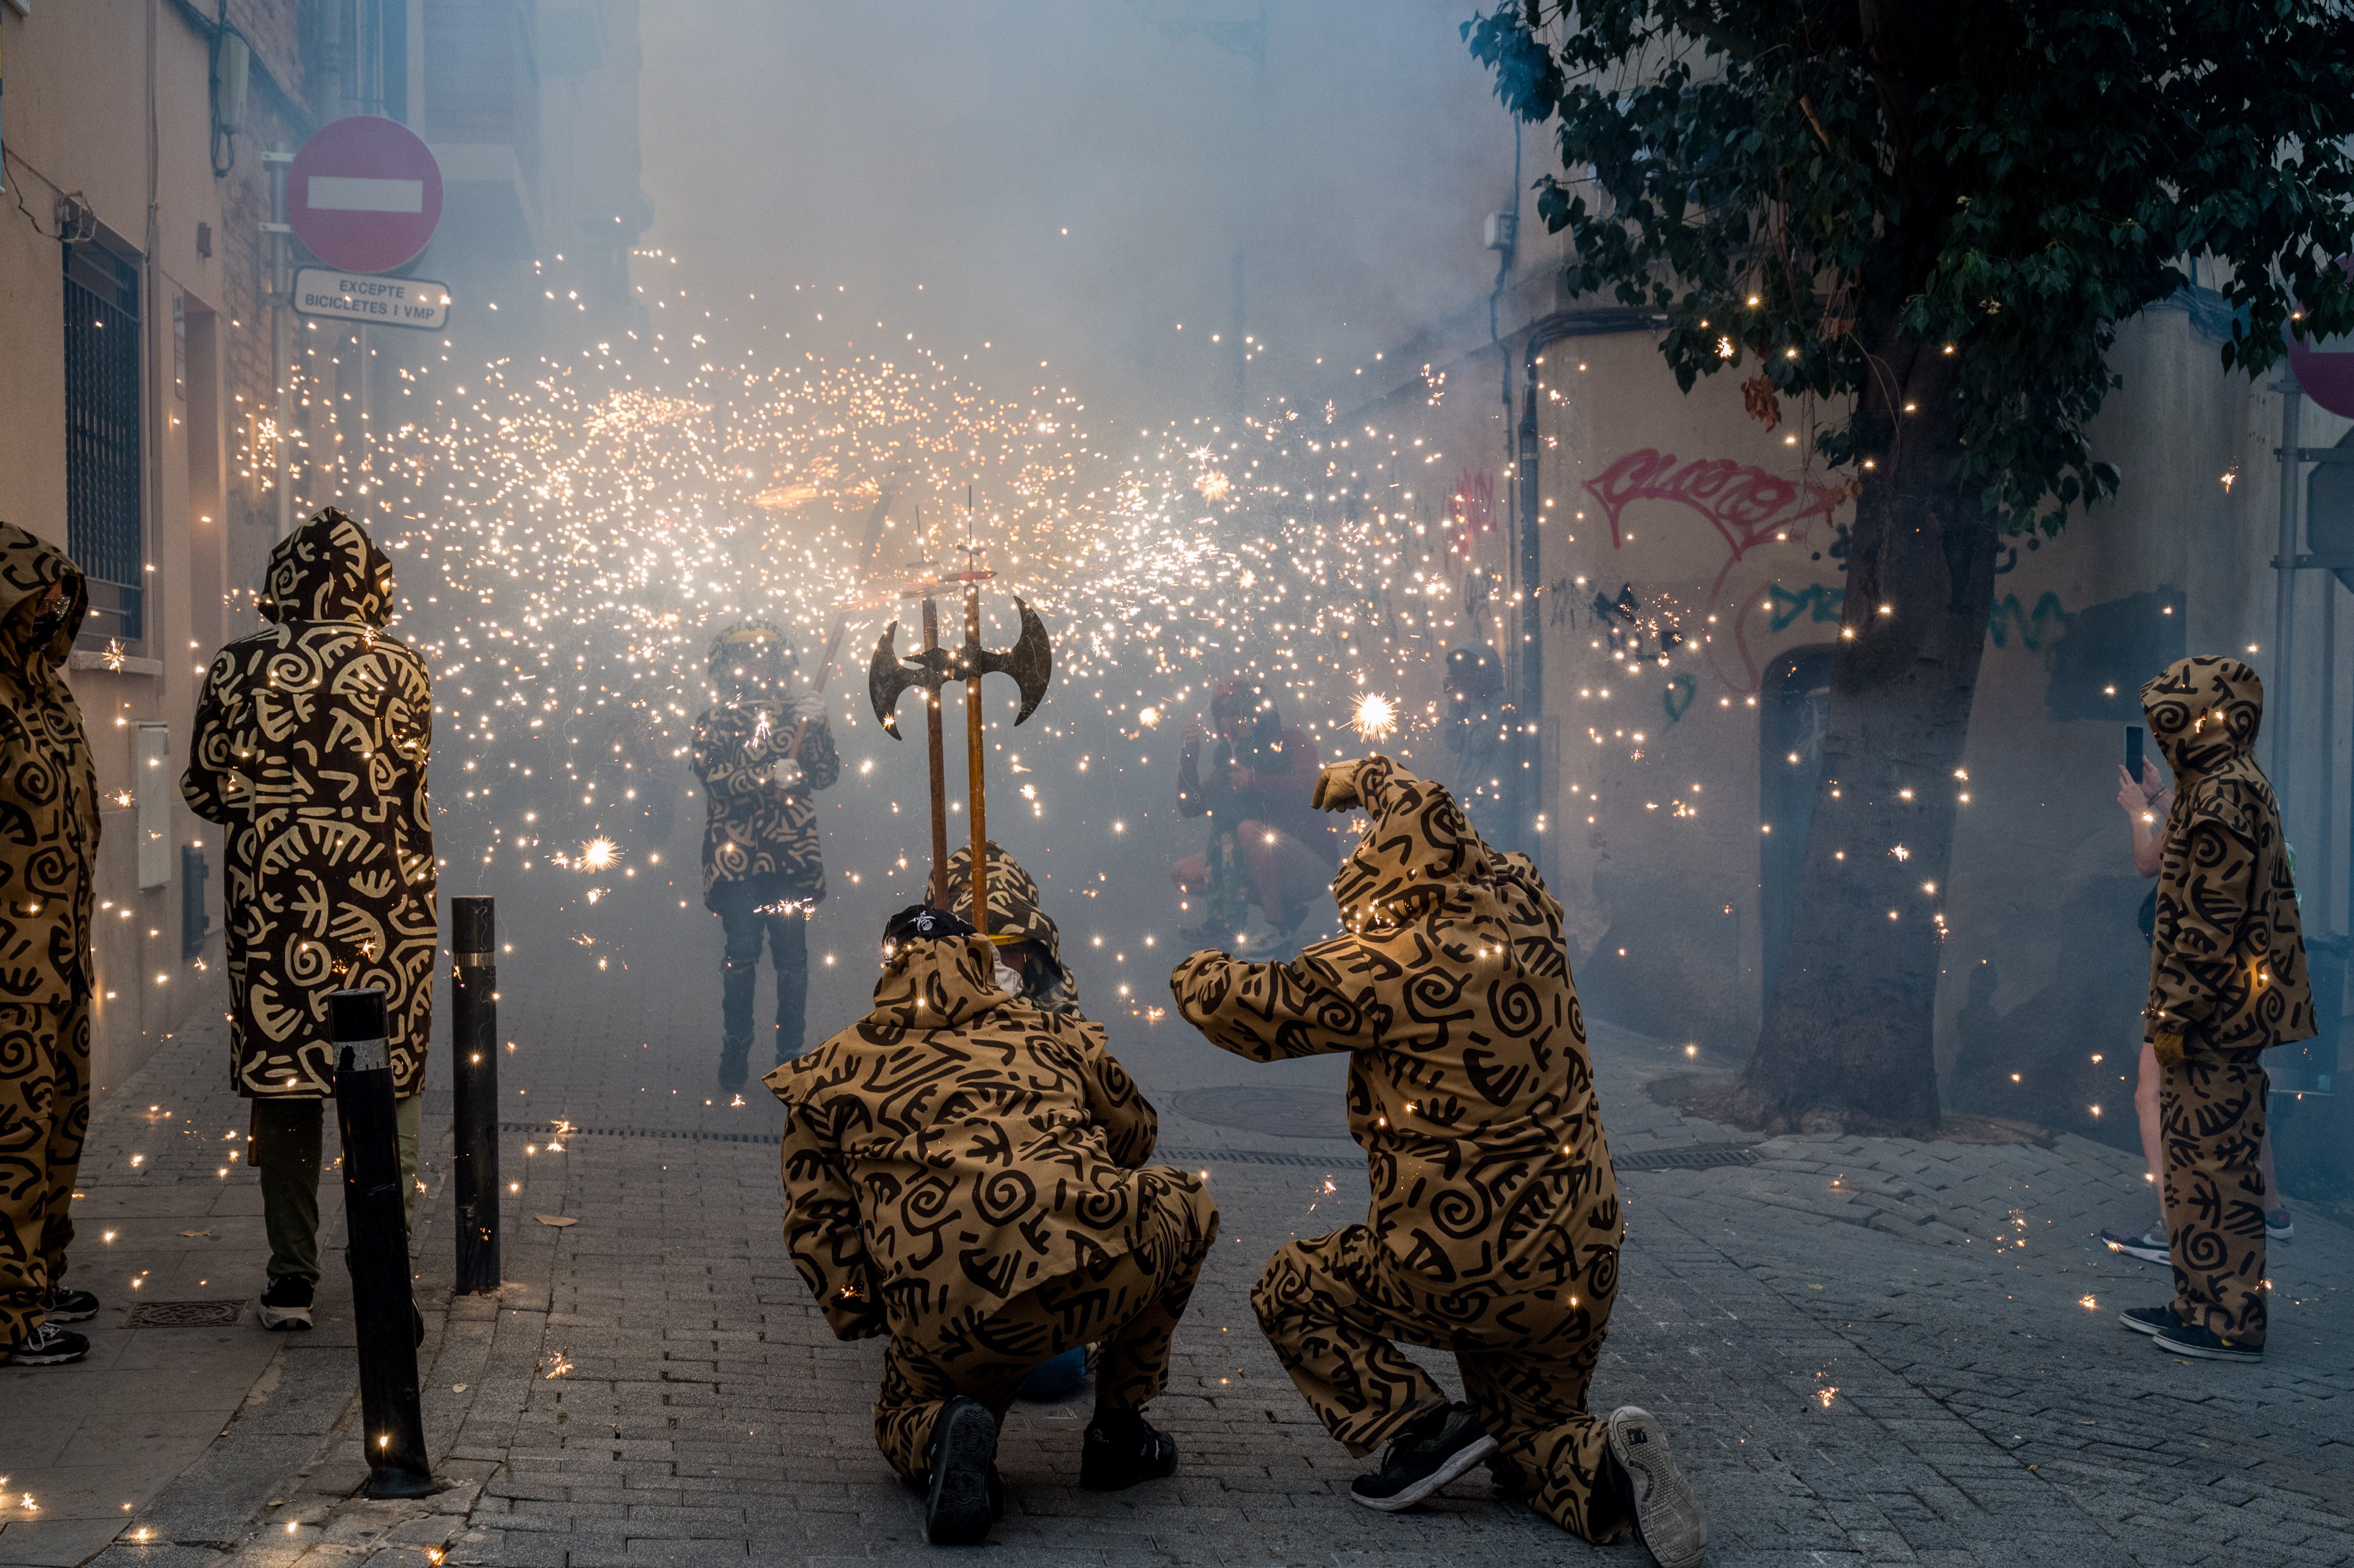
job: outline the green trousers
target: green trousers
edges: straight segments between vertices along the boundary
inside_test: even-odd
[[[260,1171],[270,1253],[268,1278],[293,1277],[315,1284],[321,1275],[317,1237],[319,1216],[319,1179],[323,1140],[323,1101],[318,1098],[272,1097],[255,1100],[249,1158]],[[422,1095],[396,1100],[397,1138],[408,1226],[413,1234]]]

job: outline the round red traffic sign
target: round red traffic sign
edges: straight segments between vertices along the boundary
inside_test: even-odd
[[[2295,333],[2286,334],[2288,361],[2301,389],[2324,409],[2342,417],[2354,418],[2354,339],[2342,337],[2314,341],[2300,339]],[[2345,258],[2338,262],[2340,270],[2354,274],[2354,258]]]
[[[359,273],[382,273],[413,260],[429,242],[440,215],[444,190],[438,164],[425,143],[401,123],[378,116],[352,116],[324,125],[303,144],[288,169],[287,203],[290,223],[309,250],[332,268]]]

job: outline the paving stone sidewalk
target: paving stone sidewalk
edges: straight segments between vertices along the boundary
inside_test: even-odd
[[[257,1192],[224,1135],[243,1126],[214,1029],[191,1029],[102,1108],[85,1175],[86,1209],[120,1233],[86,1279],[108,1299],[97,1368],[0,1371],[9,1493],[43,1497],[41,1515],[0,1509],[0,1564],[541,1564],[927,1563],[919,1510],[874,1452],[869,1413],[881,1345],[833,1341],[794,1274],[780,1243],[774,1107],[758,1089],[738,1107],[710,1091],[711,1054],[675,1024],[708,1010],[694,963],[592,982],[560,955],[502,969],[509,1057],[505,1288],[496,1298],[450,1297],[446,1096],[429,1096],[426,1223],[418,1243],[429,1446],[450,1489],[422,1505],[361,1501],[347,1287],[331,1266],[315,1334],[120,1327],[133,1266],[154,1299],[249,1298],[260,1268]],[[1630,1221],[1623,1284],[1593,1399],[1656,1409],[1710,1511],[1716,1564],[2354,1563],[2354,1376],[2344,1351],[2354,1234],[2315,1214],[2272,1260],[2277,1307],[2267,1362],[2253,1370],[2176,1361],[2115,1324],[2115,1308],[2164,1298],[2165,1271],[2107,1254],[2092,1233],[2155,1212],[2132,1158],[2078,1138],[2006,1147],[1826,1137],[1765,1140],[1656,1104],[1645,1086],[1691,1066],[1681,1052],[1597,1025],[1596,1064]],[[1107,1498],[1074,1486],[1086,1402],[1017,1407],[1001,1453],[1017,1502],[993,1541],[1025,1564],[1646,1563],[1637,1548],[1589,1549],[1477,1482],[1410,1516],[1375,1516],[1346,1500],[1356,1464],[1313,1423],[1251,1321],[1246,1291],[1274,1245],[1361,1214],[1365,1183],[1354,1149],[1329,1137],[1283,1137],[1187,1116],[1195,1091],[1246,1084],[1259,1102],[1338,1092],[1336,1062],[1249,1068],[1171,1024],[1115,1018],[1115,1047],[1164,1110],[1162,1147],[1210,1173],[1225,1220],[1155,1417],[1183,1446],[1178,1478]],[[848,1015],[857,982],[823,973],[812,1016]],[[1658,1169],[1686,1158],[1751,1161]]]

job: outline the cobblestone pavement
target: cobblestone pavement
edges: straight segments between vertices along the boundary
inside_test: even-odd
[[[0,1369],[10,1492],[48,1496],[48,1514],[0,1509],[0,1564],[425,1564],[541,1565],[929,1561],[918,1513],[874,1451],[869,1414],[881,1346],[831,1339],[781,1247],[772,1102],[729,1106],[709,1091],[716,941],[697,912],[665,958],[599,971],[560,943],[523,940],[502,966],[508,1102],[505,1288],[496,1298],[450,1297],[445,1094],[429,1097],[426,1221],[418,1243],[430,1450],[450,1489],[423,1505],[361,1501],[347,1286],[331,1265],[315,1334],[122,1327],[129,1275],[147,1269],[142,1298],[249,1298],[261,1261],[253,1178],[221,1155],[243,1117],[227,1088],[217,1025],[191,1028],[102,1108],[83,1184],[118,1235],[83,1277],[106,1298],[98,1361],[127,1371]],[[1645,1086],[1691,1066],[1682,1052],[1598,1026],[1595,1056],[1630,1221],[1622,1288],[1593,1400],[1657,1410],[1710,1512],[1716,1564],[2340,1563],[2354,1562],[2354,1378],[2345,1349],[2354,1234],[2310,1213],[2274,1259],[2275,1325],[2266,1363],[2252,1370],[2173,1361],[2115,1323],[2115,1308],[2164,1298],[2165,1271],[2107,1254],[2093,1232],[2148,1218],[2155,1202],[2130,1157],[2077,1138],[2002,1146],[1827,1137],[1757,1139],[1655,1104]],[[1078,1402],[1016,1407],[1001,1452],[1016,1505],[992,1539],[1026,1564],[1644,1563],[1637,1548],[1589,1549],[1475,1482],[1408,1516],[1375,1516],[1346,1500],[1355,1464],[1315,1425],[1251,1322],[1246,1290],[1273,1245],[1362,1213],[1363,1171],[1331,1118],[1341,1067],[1329,1060],[1257,1069],[1212,1051],[1178,1024],[1119,1014],[1114,1046],[1163,1109],[1163,1151],[1210,1173],[1225,1223],[1154,1415],[1183,1446],[1178,1478],[1108,1497],[1076,1489]],[[813,1018],[846,1019],[864,988],[864,945],[831,932],[845,960],[819,972]],[[107,1450],[98,1432],[152,1434]]]

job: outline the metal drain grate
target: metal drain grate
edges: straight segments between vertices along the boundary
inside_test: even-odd
[[[782,1141],[779,1134],[738,1133],[685,1129],[657,1129],[588,1126],[568,1128],[560,1137],[604,1137],[652,1139],[755,1145],[776,1147]],[[560,1136],[549,1122],[502,1121],[499,1125],[502,1131],[537,1134],[543,1140]]]
[[[143,1302],[131,1310],[123,1321],[126,1328],[231,1327],[242,1320],[244,1302],[227,1300],[166,1302],[163,1301]]]
[[[1222,1162],[1331,1171],[1352,1169],[1363,1162],[1352,1154],[1338,1158],[1286,1152],[1246,1150],[1210,1150],[1178,1149],[1160,1149],[1152,1156],[1153,1162],[1182,1166],[1213,1164]]]
[[[1753,1165],[1761,1158],[1754,1147],[1743,1145],[1711,1145],[1687,1148],[1648,1151],[1615,1158],[1613,1167],[1618,1172],[1712,1168]]]

